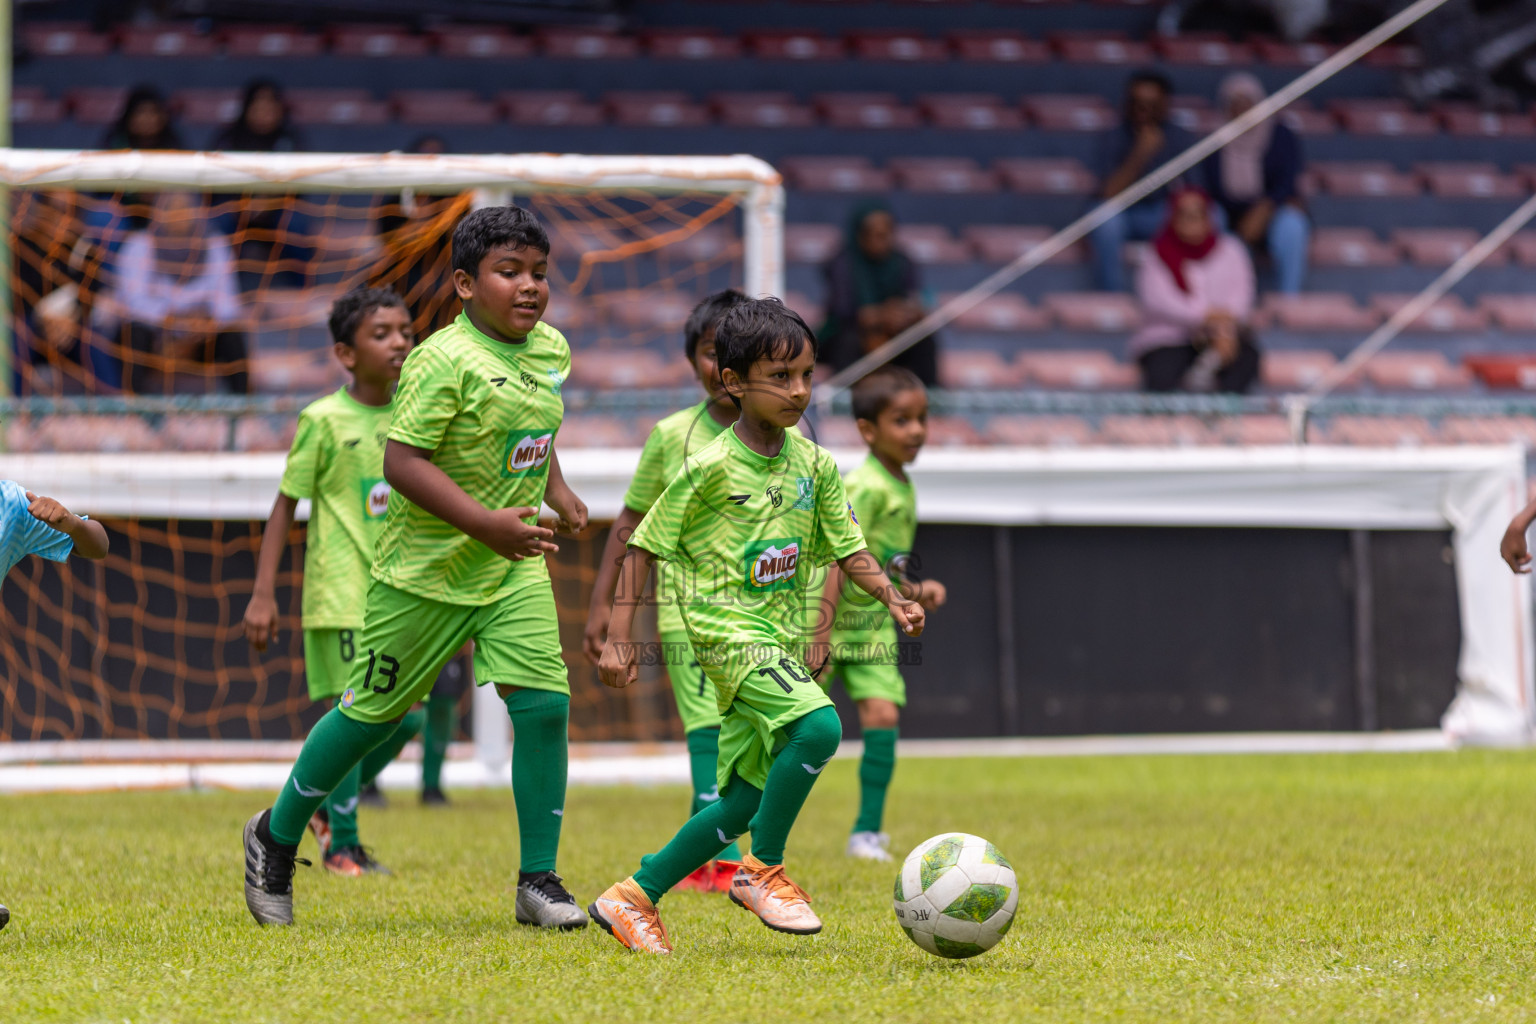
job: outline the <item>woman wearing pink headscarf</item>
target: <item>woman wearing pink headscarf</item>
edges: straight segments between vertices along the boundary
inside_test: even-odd
[[[1245,393],[1259,376],[1260,356],[1249,324],[1255,298],[1253,266],[1245,245],[1216,228],[1209,198],[1200,190],[1186,187],[1171,196],[1169,220],[1154,240],[1138,271],[1135,290],[1142,307],[1143,326],[1130,340],[1131,355],[1140,364],[1145,390],[1156,392],[1181,390]]]
[[[1274,265],[1277,291],[1285,295],[1300,292],[1306,274],[1310,226],[1300,206],[1298,184],[1304,161],[1299,136],[1272,116],[1205,160],[1202,166],[1204,182],[1219,211],[1219,217],[1239,239],[1254,249],[1267,251]],[[1228,119],[1242,115],[1266,96],[1264,86],[1254,75],[1245,72],[1230,75],[1221,83],[1218,98]]]

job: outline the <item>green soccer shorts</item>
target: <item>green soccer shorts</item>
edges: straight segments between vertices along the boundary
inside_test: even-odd
[[[694,653],[688,634],[683,630],[661,632],[660,637],[662,659],[671,683],[679,715],[685,734],[704,728],[719,728],[721,719],[714,685],[707,676]]]
[[[416,703],[427,698],[441,669],[469,639],[475,640],[474,671],[477,682],[569,694],[568,672],[562,656],[554,596],[549,580],[541,574],[496,603],[483,607],[452,605],[413,595],[374,580],[368,591],[365,616],[349,681],[339,703],[344,713],[358,721],[377,723],[398,720]]]
[[[737,681],[731,701],[721,718],[717,782],[722,793],[736,774],[758,789],[764,788],[776,753],[788,742],[783,730],[785,726],[819,708],[832,705],[831,699],[812,677],[800,658],[781,648],[763,647],[755,663],[747,665]]]
[[[904,680],[897,665],[889,662],[867,663],[841,663],[833,661],[823,672],[820,677],[823,687],[829,690],[834,680],[839,680],[850,699],[856,702],[871,699],[887,700],[899,707],[904,707],[906,703],[906,689]]]
[[[350,629],[305,629],[303,642],[306,680],[310,699],[318,703],[339,697],[347,686],[356,652],[358,631]]]

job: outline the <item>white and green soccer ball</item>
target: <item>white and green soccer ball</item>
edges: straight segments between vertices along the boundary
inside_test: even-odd
[[[1018,889],[1014,869],[990,841],[965,833],[946,833],[923,842],[908,855],[895,883],[894,908],[898,922],[909,938],[927,952],[947,958],[969,958],[985,952],[1000,941],[1012,925],[1018,902]]]

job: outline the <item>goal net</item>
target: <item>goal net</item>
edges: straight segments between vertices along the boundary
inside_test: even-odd
[[[281,463],[299,407],[345,380],[330,351],[325,319],[333,298],[359,283],[391,286],[406,299],[421,337],[458,313],[449,277],[449,239],[457,219],[476,205],[514,201],[533,210],[551,234],[551,303],[545,320],[568,336],[577,355],[566,393],[568,412],[624,388],[686,386],[691,378],[680,356],[681,324],[700,297],[725,286],[782,294],[782,191],[776,171],[756,158],[163,153],[0,150],[0,184],[9,189],[3,240],[11,255],[3,298],[15,345],[0,345],[0,377],[15,394],[0,430],[0,478],[50,477],[75,452],[164,475],[167,484],[154,499],[124,502],[77,475],[59,497],[104,520],[114,544],[103,563],[24,561],[6,578],[0,599],[0,741],[117,740],[295,740],[319,714],[304,690],[298,592],[302,585],[304,523],[296,525],[278,582],[283,619],[278,649],[256,656],[240,634],[264,518],[274,493],[218,499],[242,459]],[[673,739],[669,690],[656,674],[632,692],[607,691],[581,654],[581,637],[602,531],[594,529],[550,560],[573,689],[572,736],[580,741]],[[560,444],[635,446],[637,418],[588,415],[572,421]],[[271,493],[272,465],[254,474]]]

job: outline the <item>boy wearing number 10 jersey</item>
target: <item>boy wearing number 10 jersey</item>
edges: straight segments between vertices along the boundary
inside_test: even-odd
[[[541,322],[548,300],[549,236],[528,211],[512,206],[475,210],[458,223],[452,241],[453,282],[464,309],[454,322],[416,347],[403,366],[384,458],[384,475],[394,491],[375,555],[356,661],[338,706],[315,725],[274,807],[251,817],[244,830],[246,906],[260,924],[293,924],[292,885],[297,843],[312,812],[349,770],[390,736],[407,710],[428,694],[441,667],[472,639],[476,680],[496,685],[514,725],[512,780],[519,825],[521,866],[515,909],[517,922],[567,930],[587,922],[555,871],[566,786],[569,691],[546,555],[555,551],[552,531],[537,524],[538,508],[546,503],[557,513],[562,532],[584,529],[588,510],[564,482],[554,444],[563,416],[562,385],[570,371],[570,351],[562,334]]]

